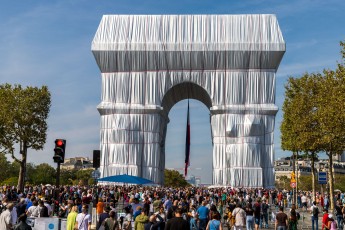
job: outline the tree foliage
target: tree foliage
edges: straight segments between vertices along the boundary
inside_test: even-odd
[[[165,177],[164,182],[164,186],[171,187],[183,187],[190,186],[190,185],[185,179],[179,172],[175,170],[171,170],[165,169],[164,174]]]
[[[28,175],[32,178],[33,184],[55,184],[56,180],[56,169],[46,163],[42,163],[44,164],[41,164],[36,167],[34,172],[33,175]]]
[[[345,58],[345,45],[341,41],[342,51],[342,60],[337,66],[337,70],[325,70],[321,73],[315,74],[305,74],[299,78],[290,77],[285,86],[285,100],[283,106],[283,119],[281,127],[281,133],[282,149],[294,152],[303,152],[310,155],[312,162],[317,157],[317,152],[325,152],[329,157],[329,163],[332,170],[332,157],[333,155],[342,153],[345,148],[345,70],[344,62]],[[333,173],[330,169],[329,176],[330,190],[333,191]],[[315,177],[314,172],[312,183],[314,185]],[[312,173],[314,170],[314,164],[312,164]],[[333,201],[331,201],[331,208],[333,208]],[[312,186],[314,191],[315,185]]]
[[[23,190],[24,184],[24,178],[26,173],[27,153],[28,149],[41,150],[46,142],[46,134],[48,126],[46,121],[50,110],[51,100],[51,95],[46,86],[39,87],[30,87],[24,88],[20,85],[15,85],[5,84],[0,86],[0,152],[11,155],[14,160],[20,164],[20,169],[18,181],[18,188]],[[18,149],[19,144],[19,153],[22,159],[16,158],[15,153],[16,148]]]

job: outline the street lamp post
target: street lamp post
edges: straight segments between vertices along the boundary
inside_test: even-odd
[[[324,169],[324,164],[323,163],[319,163],[319,172],[322,172]],[[323,185],[322,183],[321,186],[321,195],[324,196]]]

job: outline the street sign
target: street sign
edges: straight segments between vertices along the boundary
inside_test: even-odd
[[[321,184],[327,184],[327,172],[318,172],[318,183]]]
[[[290,185],[291,188],[296,188],[296,182],[291,182]]]
[[[92,170],[91,177],[94,179],[99,179],[100,177],[100,172],[98,170],[94,170],[93,172]]]

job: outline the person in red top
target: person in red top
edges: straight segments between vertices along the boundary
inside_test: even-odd
[[[320,195],[320,204],[323,209],[324,207],[324,199],[322,195]]]
[[[327,209],[323,209],[322,225],[322,230],[326,230],[328,225],[328,219],[329,221],[328,215],[328,211]]]
[[[82,197],[82,204],[90,204],[91,200],[92,202],[92,196],[91,198],[88,196],[87,196],[86,192],[83,192]]]
[[[99,197],[96,209],[96,211],[98,215],[102,214],[104,209],[105,205],[101,197],[100,199]]]
[[[277,194],[278,204],[279,206],[283,206],[282,202],[283,196],[282,192],[279,192],[278,196]]]

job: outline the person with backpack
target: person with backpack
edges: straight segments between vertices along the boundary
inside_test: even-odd
[[[316,201],[314,201],[313,204],[310,209],[311,211],[312,217],[311,215],[312,223],[312,230],[318,230],[318,221],[319,211]]]
[[[119,223],[116,219],[116,212],[114,211],[110,211],[108,219],[107,217],[102,224],[103,225],[105,230],[120,230],[121,228],[121,227]]]
[[[263,228],[263,223],[265,220],[265,228],[268,228],[268,214],[269,206],[268,206],[266,198],[265,200],[264,198],[261,204],[261,213],[260,228]]]
[[[295,209],[293,208],[291,208],[290,215],[288,221],[288,229],[291,230],[297,230],[297,226],[298,222],[297,213]]]
[[[239,203],[237,203],[235,208],[232,213],[232,216],[236,218],[235,219],[234,230],[243,230],[246,224],[246,212],[241,208],[241,204]]]
[[[75,225],[75,229],[82,230],[90,230],[92,219],[91,215],[89,214],[88,213],[88,205],[85,205],[85,203],[82,207],[82,212],[77,215]]]
[[[45,206],[43,201],[41,200],[39,200],[39,217],[49,217],[48,210],[49,209]]]

